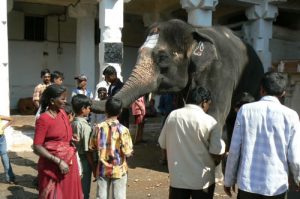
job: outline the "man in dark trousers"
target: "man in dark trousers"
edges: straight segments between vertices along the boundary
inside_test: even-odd
[[[117,77],[117,73],[115,68],[113,66],[109,65],[110,66],[107,66],[103,72],[103,74],[105,77],[105,81],[110,82],[110,85],[108,91],[108,96],[111,97],[115,95],[123,86],[123,82]],[[129,109],[126,107],[125,106],[122,110],[122,112],[119,118],[120,123],[129,128]]]

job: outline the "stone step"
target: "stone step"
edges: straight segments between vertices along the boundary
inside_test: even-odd
[[[32,129],[20,130],[16,130],[12,127],[10,127],[5,130],[5,134],[7,143],[7,149],[8,151],[17,152],[26,152],[33,151],[32,147],[34,135],[34,130]]]

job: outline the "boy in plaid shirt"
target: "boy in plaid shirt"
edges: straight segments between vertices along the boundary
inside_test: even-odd
[[[113,194],[112,198],[119,199],[126,199],[127,175],[128,168],[126,158],[131,156],[133,151],[133,147],[131,137],[128,128],[119,123],[118,119],[117,119],[122,109],[122,103],[119,99],[111,98],[107,100],[105,107],[107,119],[103,122],[95,126],[93,133],[90,139],[90,144],[89,146],[90,150],[98,150],[98,159],[97,164],[94,168],[94,175],[97,179],[97,192],[96,199],[107,199],[109,196],[110,185],[112,185]]]

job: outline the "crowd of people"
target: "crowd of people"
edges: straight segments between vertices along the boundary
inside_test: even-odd
[[[251,95],[244,93],[235,107],[234,126],[227,142],[228,147],[221,145],[217,148],[215,143],[223,142],[221,137],[213,135],[217,121],[207,113],[211,104],[214,100],[208,89],[197,86],[189,91],[185,105],[181,108],[172,108],[164,109],[165,118],[158,141],[163,153],[163,157],[168,167],[170,178],[169,199],[185,199],[194,198],[212,199],[215,191],[215,169],[220,163],[224,164],[224,192],[231,197],[236,185],[238,186],[237,199],[260,199],[266,198],[280,199],[286,198],[290,183],[300,187],[300,147],[298,143],[300,139],[300,123],[298,113],[280,103],[286,92],[287,80],[283,73],[273,72],[266,72],[261,82],[260,93],[261,97],[259,101],[255,101]],[[123,106],[121,100],[112,97],[124,86],[113,66],[108,66],[103,72],[107,84],[98,87],[94,97],[92,92],[87,89],[87,77],[83,75],[76,76],[77,88],[72,91],[72,97],[68,105],[67,100],[67,91],[63,84],[63,74],[58,71],[51,72],[46,69],[41,72],[42,83],[34,89],[33,101],[38,111],[36,118],[35,133],[33,148],[35,153],[40,156],[38,163],[38,182],[39,198],[51,199],[56,198],[89,199],[90,195],[91,180],[97,182],[96,199],[108,199],[111,193],[113,199],[126,199],[127,175],[128,171],[127,158],[133,155],[133,145],[143,141],[143,131],[146,112],[145,100],[143,96],[134,101],[131,107],[135,120],[136,128],[135,138],[132,142],[129,130],[129,109]],[[10,117],[1,116],[0,120],[8,120],[5,125],[0,126],[0,152],[8,183],[15,183],[15,177],[7,156],[5,138],[2,131],[13,121]],[[105,100],[105,114],[95,114],[91,112],[92,99]],[[172,106],[173,100],[166,101],[167,105]],[[166,95],[166,99],[171,99],[172,95]]]

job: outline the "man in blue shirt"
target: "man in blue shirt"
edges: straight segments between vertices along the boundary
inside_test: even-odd
[[[300,155],[299,157],[300,147],[299,143],[300,137],[300,124],[298,114],[293,110],[281,104],[279,100],[285,95],[285,91],[287,84],[287,77],[281,73],[275,72],[267,72],[264,76],[261,82],[261,88],[260,92],[262,97],[258,102],[249,103],[242,106],[238,113],[234,129],[225,172],[224,190],[228,196],[232,196],[231,191],[237,182],[239,188],[237,198],[242,199],[271,198],[282,199],[286,197],[286,193],[288,189],[288,175],[290,171],[293,175],[293,179],[298,186],[300,183]]]

